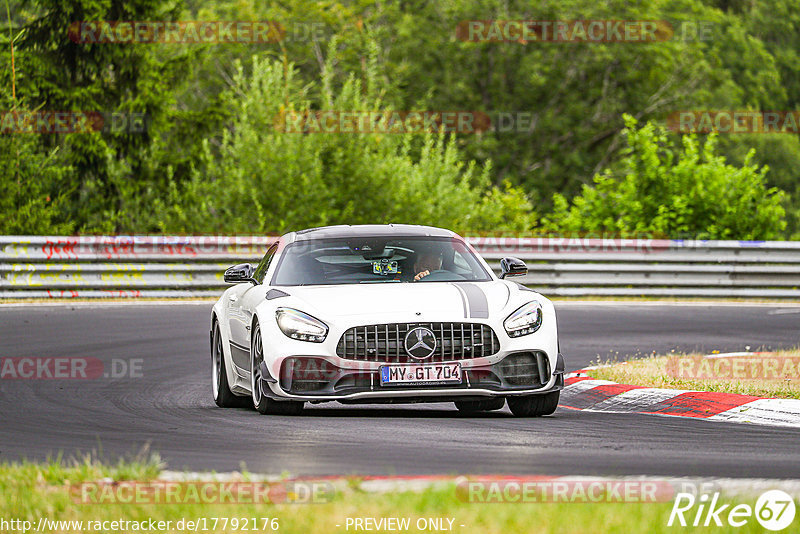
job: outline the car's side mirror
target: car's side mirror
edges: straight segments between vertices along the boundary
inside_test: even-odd
[[[224,281],[228,283],[240,283],[247,282],[258,283],[253,277],[255,269],[251,264],[245,263],[235,265],[227,269],[224,274]]]
[[[520,259],[512,257],[507,257],[500,260],[501,271],[500,278],[503,279],[509,276],[515,276],[526,275],[528,270],[526,264]]]

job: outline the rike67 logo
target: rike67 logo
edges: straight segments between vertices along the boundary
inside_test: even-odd
[[[781,531],[791,525],[795,518],[796,506],[792,497],[784,491],[778,490],[770,490],[762,494],[755,503],[755,507],[745,504],[734,505],[721,502],[719,491],[710,495],[706,493],[697,496],[691,493],[678,493],[675,498],[674,504],[668,520],[667,526],[679,525],[681,526],[706,527],[712,526],[721,527],[725,524],[737,528],[743,526],[754,518],[764,528],[771,531]]]

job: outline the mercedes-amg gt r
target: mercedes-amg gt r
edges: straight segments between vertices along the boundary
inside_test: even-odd
[[[528,274],[524,262],[514,258],[502,258],[499,277],[465,240],[450,231],[432,227],[405,225],[326,226],[285,234],[272,244],[258,265],[240,264],[226,270],[224,280],[233,284],[212,308],[210,337],[213,399],[220,407],[252,405],[262,414],[298,414],[306,402],[375,403],[453,402],[461,412],[499,410],[506,404],[516,416],[550,415],[557,407],[565,365],[559,350],[555,309],[546,297],[506,278]]]

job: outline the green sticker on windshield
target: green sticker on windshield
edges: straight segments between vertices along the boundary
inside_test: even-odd
[[[373,273],[381,275],[398,274],[399,272],[398,265],[398,261],[390,261],[386,259],[381,260],[372,262],[373,268]]]

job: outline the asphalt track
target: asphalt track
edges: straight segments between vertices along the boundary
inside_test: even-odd
[[[800,430],[631,414],[590,413],[561,408],[551,417],[518,420],[505,411],[473,417],[460,417],[450,404],[347,407],[334,403],[308,407],[301,417],[268,417],[247,409],[218,409],[211,400],[209,380],[208,329],[210,302],[174,305],[0,306],[0,357],[80,356],[101,359],[109,370],[112,359],[141,359],[141,376],[87,380],[0,380],[0,460],[41,459],[61,453],[67,458],[91,452],[110,460],[135,454],[148,445],[173,469],[231,471],[244,467],[259,473],[324,474],[433,474],[486,473],[612,475],[635,474],[683,476],[800,478]],[[562,347],[569,369],[577,369],[603,356],[625,357],[672,350],[750,350],[800,346],[800,307],[781,306],[576,303],[557,304]]]

